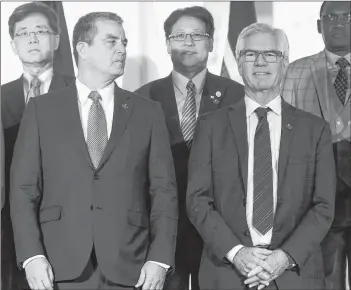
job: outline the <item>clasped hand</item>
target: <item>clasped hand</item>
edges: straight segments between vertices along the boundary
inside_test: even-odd
[[[239,272],[248,278],[243,282],[251,288],[257,286],[258,286],[258,290],[260,290],[269,285],[269,283],[277,278],[285,271],[289,264],[289,261],[286,253],[279,249],[272,251],[267,249],[252,247],[244,247],[238,251],[234,258],[233,263]]]

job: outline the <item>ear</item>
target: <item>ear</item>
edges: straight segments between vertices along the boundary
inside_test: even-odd
[[[242,78],[243,74],[243,63],[242,58],[239,58],[239,60],[237,60],[237,64],[239,73]]]
[[[14,40],[11,41],[11,46],[13,51],[17,56],[18,54],[18,52],[16,44]]]
[[[59,46],[60,38],[60,36],[58,35],[54,35],[54,50],[57,50]]]
[[[321,20],[317,20],[317,29],[319,34],[323,33],[322,32],[321,27]]]
[[[213,38],[210,38],[209,41],[209,52],[212,52],[213,50],[213,42],[214,42]]]
[[[78,42],[76,46],[76,50],[77,50],[79,56],[83,59],[87,59],[89,54],[89,45],[85,42]]]
[[[168,54],[171,54],[171,44],[169,39],[166,39],[167,50]]]

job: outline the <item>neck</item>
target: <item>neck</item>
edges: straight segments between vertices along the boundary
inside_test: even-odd
[[[189,79],[191,79],[193,78],[202,71],[206,67],[198,67],[195,69],[193,68],[188,70],[187,68],[180,67],[174,66],[173,69],[180,74]]]
[[[253,92],[245,88],[245,94],[250,98],[261,105],[262,106],[264,106],[274,99],[278,96],[280,91],[278,86],[278,88],[272,90],[260,91]]]
[[[53,64],[52,62],[44,64],[40,63],[35,63],[37,64],[30,63],[32,64],[26,63],[22,63],[24,71],[34,77],[38,77],[40,75],[44,72],[51,68],[52,68]]]
[[[339,57],[343,57],[346,56],[349,52],[350,54],[350,48],[345,48],[343,49],[328,49],[328,50],[336,55],[341,56]]]
[[[114,77],[113,79],[109,78],[109,79],[101,75],[92,72],[92,71],[84,69],[79,68],[77,78],[85,85],[92,90],[98,90],[103,88],[107,86],[112,83],[115,79]]]

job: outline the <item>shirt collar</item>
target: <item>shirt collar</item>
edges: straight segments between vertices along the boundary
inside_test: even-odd
[[[77,76],[76,81],[76,85],[78,94],[78,98],[81,104],[85,104],[88,100],[89,99],[88,97],[92,90],[80,81]],[[103,102],[106,103],[110,102],[114,97],[114,90],[115,82],[112,82],[112,83],[105,87],[101,89],[97,90],[101,97]]]
[[[340,69],[339,68],[336,64],[336,61],[341,57],[331,52],[326,49],[325,48],[325,52],[328,66],[328,68],[336,69]],[[343,57],[346,59],[350,64],[351,62],[351,53],[349,53]]]
[[[181,93],[186,95],[187,91],[186,87],[189,81],[189,79],[174,70],[172,72],[172,76],[173,82],[180,91]],[[206,78],[207,72],[207,68],[205,68],[195,76],[191,79],[194,84],[196,88],[197,93],[201,93],[203,89]]]
[[[39,79],[41,83],[43,83],[47,81],[52,79],[53,75],[53,68],[51,67],[39,75],[38,78]],[[34,77],[35,76],[30,75],[28,72],[24,72],[23,75],[24,79],[27,83],[30,88],[30,86],[31,82]]]
[[[246,95],[245,94],[244,102],[245,100],[246,110],[246,117],[250,117],[258,107],[262,107],[260,104],[250,98]],[[266,108],[270,108],[275,114],[280,115],[281,115],[281,110],[282,110],[281,106],[282,106],[281,96],[279,95],[276,97],[264,106]]]

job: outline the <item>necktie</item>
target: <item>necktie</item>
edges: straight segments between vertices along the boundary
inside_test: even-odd
[[[40,90],[41,82],[38,77],[34,77],[31,82],[30,85],[30,89],[27,95],[26,103],[28,103],[28,102],[31,97],[35,97],[39,95],[40,95]]]
[[[87,140],[87,144],[89,153],[93,164],[96,170],[100,162],[106,146],[108,139],[106,118],[105,113],[102,106],[100,102],[101,97],[97,91],[92,91],[88,96],[93,102],[90,108],[88,117]]]
[[[273,227],[273,186],[272,163],[271,147],[269,129],[269,125],[267,119],[268,108],[257,108],[255,111],[259,119],[255,134],[254,145],[254,171],[253,175],[254,187],[253,214],[253,225],[263,236]]]
[[[187,91],[187,95],[183,109],[182,113],[181,130],[185,141],[189,149],[190,149],[193,137],[195,127],[196,123],[196,104],[195,102],[196,88],[192,81],[190,80],[187,85],[186,87]]]
[[[336,63],[339,67],[339,69],[338,73],[334,82],[334,87],[337,95],[343,105],[345,104],[346,94],[347,89],[348,85],[348,80],[346,72],[346,68],[350,65],[348,61],[344,58],[339,58],[336,62]]]

